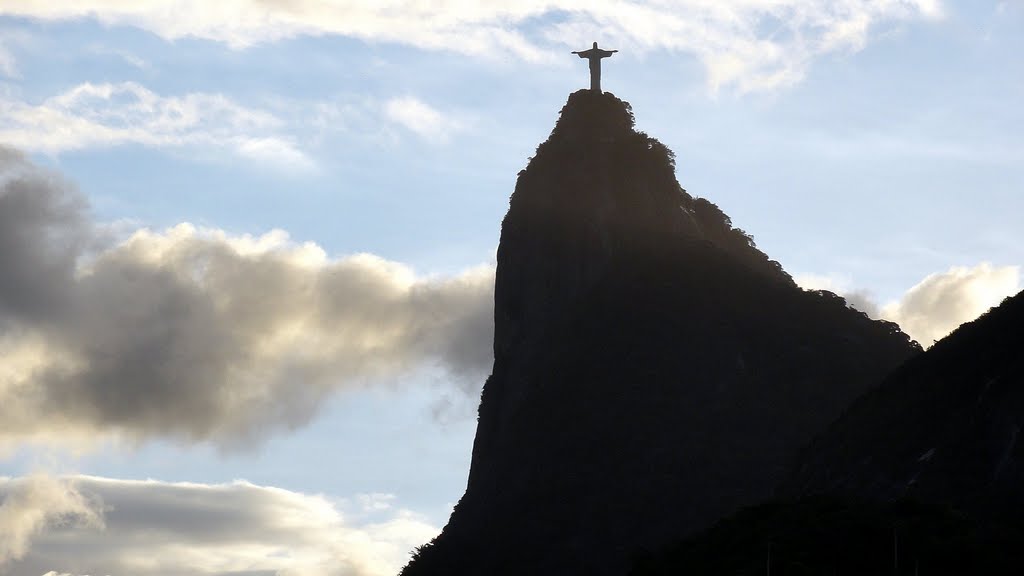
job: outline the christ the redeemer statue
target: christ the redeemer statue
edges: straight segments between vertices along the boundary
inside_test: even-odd
[[[577,55],[581,58],[585,58],[589,60],[590,73],[591,77],[591,90],[600,93],[601,91],[600,83],[601,75],[601,59],[612,56],[618,50],[603,50],[598,48],[598,43],[594,41],[592,49],[584,51],[573,51],[572,53]]]

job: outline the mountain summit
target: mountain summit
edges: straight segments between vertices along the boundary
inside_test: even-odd
[[[740,507],[767,498],[801,448],[857,396],[919,349],[895,324],[870,320],[833,293],[804,291],[712,202],[688,195],[676,180],[673,153],[658,141],[635,129],[631,107],[611,94],[584,90],[571,94],[552,133],[519,176],[502,229],[496,274],[494,368],[484,387],[467,489],[441,535],[416,553],[403,575],[624,574],[634,553],[674,541]]]

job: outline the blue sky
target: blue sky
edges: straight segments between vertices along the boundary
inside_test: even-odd
[[[588,85],[586,65],[568,53],[596,41],[621,51],[604,63],[603,88],[632,103],[639,128],[675,150],[682,187],[716,203],[804,286],[837,290],[871,315],[896,321],[925,345],[1021,288],[1024,197],[1024,4],[1018,2],[759,0],[655,2],[409,3],[155,0],[149,3],[0,1],[0,205],[0,264],[0,399],[0,574],[388,574],[440,527],[465,486],[479,389],[487,373],[494,250],[515,177],[549,132],[568,94]],[[124,542],[134,521],[163,536]],[[233,498],[254,511],[249,517],[217,504]],[[168,515],[183,500],[193,515]]]

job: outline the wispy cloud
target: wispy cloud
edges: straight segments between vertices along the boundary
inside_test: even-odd
[[[431,50],[450,50],[482,57],[510,57],[535,61],[549,59],[553,51],[562,52],[568,46],[585,46],[595,38],[636,53],[663,50],[692,55],[704,63],[710,89],[732,88],[741,92],[776,89],[800,81],[812,61],[831,52],[862,49],[877,26],[901,22],[942,18],[944,12],[939,0],[866,0],[846,3],[829,0],[684,0],[669,2],[659,0],[610,2],[585,0],[533,0],[518,2],[463,2],[452,0],[426,3],[409,0],[386,3],[344,0],[311,3],[282,0],[233,0],[229,2],[205,3],[175,0],[128,3],[115,0],[55,0],[48,2],[13,0],[0,8],[0,13],[43,19],[95,18],[105,23],[140,27],[166,38],[199,37],[226,43],[236,48],[303,35],[335,34],[373,41],[393,42]]]
[[[196,146],[229,151],[239,156],[264,162],[270,161],[290,168],[309,169],[313,164],[286,132],[284,121],[268,111],[245,107],[220,94],[192,93],[180,96],[162,96],[132,81],[114,84],[82,84],[37,104],[0,98],[0,142],[26,150],[53,154],[86,148],[132,144],[161,148]]]
[[[146,70],[151,68],[150,64],[146,60],[134,53],[124,50],[113,48],[100,44],[92,44],[87,47],[89,52],[98,56],[112,57],[140,70]]]
[[[412,96],[404,96],[388,100],[383,106],[384,115],[390,120],[413,132],[426,140],[443,142],[447,140],[452,133],[463,128],[463,121],[444,114],[435,108]]]
[[[171,96],[158,94],[135,82],[97,84],[84,83],[37,103],[24,102],[0,94],[0,142],[23,150],[54,155],[71,151],[129,145],[163,149],[190,149],[192,157],[209,158],[210,152],[227,154],[241,160],[301,173],[315,168],[315,162],[307,150],[316,149],[323,137],[334,132],[344,132],[373,139],[393,139],[397,134],[390,127],[397,126],[430,143],[446,143],[455,134],[467,129],[470,124],[457,112],[443,111],[411,95],[379,100],[342,95],[334,99],[314,101],[274,100],[265,109],[244,106],[224,95],[215,93],[193,93]]]
[[[247,574],[278,574],[292,576],[390,576],[398,572],[415,546],[425,543],[440,530],[410,511],[393,507],[393,498],[363,497],[351,500],[337,500],[239,481],[226,484],[207,484],[125,480],[84,476],[53,478],[37,477],[0,479],[0,538],[15,531],[26,535],[26,525],[32,525],[31,535],[19,541],[19,556],[6,558],[12,574],[129,574],[140,576]],[[16,514],[3,515],[8,504]]]

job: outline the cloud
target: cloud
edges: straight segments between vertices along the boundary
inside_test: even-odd
[[[972,267],[952,267],[948,271],[929,275],[897,299],[881,306],[868,291],[849,288],[850,281],[845,278],[808,274],[796,276],[797,285],[809,290],[828,290],[844,296],[850,306],[862,311],[871,317],[895,322],[909,335],[925,347],[929,347],[966,322],[972,321],[991,308],[1000,304],[1003,299],[1021,291],[1020,267],[1014,266],[997,266],[984,262]]]
[[[448,117],[429,105],[414,97],[406,96],[388,100],[383,107],[384,113],[387,118],[413,132],[427,140],[446,142],[451,133],[462,128],[462,123],[456,119]]]
[[[15,58],[11,52],[0,42],[0,76],[4,76],[10,78],[17,78],[19,75],[18,69]]]
[[[64,182],[8,150],[0,153],[0,294],[0,440],[11,442],[33,438],[69,442],[111,434],[139,440],[160,436],[232,446],[260,440],[275,429],[306,424],[327,397],[343,389],[395,379],[421,366],[436,365],[446,370],[456,382],[475,391],[490,367],[493,324],[493,267],[478,267],[450,277],[421,277],[404,265],[364,253],[334,259],[313,243],[295,243],[281,230],[253,238],[182,224],[163,231],[138,230],[122,241],[104,244],[80,197]]]
[[[74,486],[74,494],[83,501],[102,502],[102,525],[95,514],[90,522],[47,523],[35,532],[30,547],[26,547],[20,560],[8,564],[14,574],[130,574],[134,576],[198,576],[230,574],[277,574],[284,576],[392,576],[406,562],[412,549],[436,535],[439,529],[410,511],[394,508],[391,499],[374,498],[372,508],[358,501],[337,500],[239,481],[226,484],[173,483],[150,480],[143,481],[75,476],[56,480],[36,478],[0,479],[0,497],[9,502],[12,494],[39,489],[40,485]],[[67,512],[68,507],[52,500],[37,499],[21,507],[31,515],[54,518]],[[0,531],[5,529],[6,518],[0,516]]]
[[[54,0],[47,2],[13,0],[0,9],[0,13],[47,20],[93,17],[106,24],[137,26],[168,39],[195,37],[221,42],[236,48],[305,35],[340,35],[371,41],[392,42],[430,50],[449,50],[487,58],[508,57],[533,61],[551,59],[553,53],[562,54],[568,46],[583,47],[596,38],[637,54],[662,50],[695,56],[705,67],[710,88],[732,87],[741,92],[776,89],[800,81],[813,59],[835,52],[861,49],[878,26],[908,21],[941,19],[944,10],[938,0],[877,0],[847,1],[821,0],[641,1],[546,0],[466,2],[448,0],[426,3],[410,0],[383,3],[358,0],[338,0],[314,3],[285,0],[235,0],[213,3],[197,3],[186,0],[162,0],[134,3],[111,0]]]
[[[906,292],[900,300],[885,305],[880,312],[883,317],[898,323],[909,334],[924,346],[928,346],[947,335],[965,322],[973,320],[1007,297],[1021,291],[1020,270],[1017,266],[996,267],[989,263],[982,263],[972,268],[954,267],[945,272],[930,275]]]
[[[242,157],[298,169],[309,169],[313,164],[284,131],[284,122],[269,112],[245,107],[220,94],[193,93],[182,96],[161,96],[136,83],[124,82],[113,84],[81,84],[65,92],[36,104],[0,99],[0,141],[25,150],[54,154],[86,148],[134,144],[157,148],[196,146],[225,150]]]
[[[0,146],[0,271],[0,330],[10,320],[44,321],[67,297],[66,291],[72,280],[74,260],[86,248],[91,234],[83,217],[85,201],[56,175],[39,172],[17,151]]]
[[[103,57],[110,57],[140,70],[146,70],[151,68],[149,62],[137,55],[129,51],[116,49],[99,44],[94,43],[89,45],[87,49],[91,54]]]
[[[44,476],[34,476],[17,479],[0,477],[0,568],[10,562],[21,559],[28,553],[32,539],[49,530],[62,527],[79,527],[94,530],[103,529],[102,512],[99,502],[82,495],[72,481],[55,479]]]
[[[84,83],[37,103],[22,102],[0,94],[0,142],[27,151],[54,154],[77,150],[125,145],[136,145],[165,149],[193,148],[203,151],[226,152],[244,160],[297,172],[304,172],[315,168],[315,163],[303,148],[315,146],[326,133],[337,131],[357,132],[372,139],[383,135],[382,125],[396,124],[426,140],[441,143],[468,126],[457,114],[443,112],[410,95],[380,101],[342,96],[326,101],[278,101],[273,104],[274,111],[245,107],[223,95],[214,93],[191,93],[180,96],[162,96],[134,82],[100,84]]]
[[[848,279],[830,275],[808,274],[795,275],[794,281],[802,288],[806,290],[826,290],[838,293],[842,293],[849,281]]]

